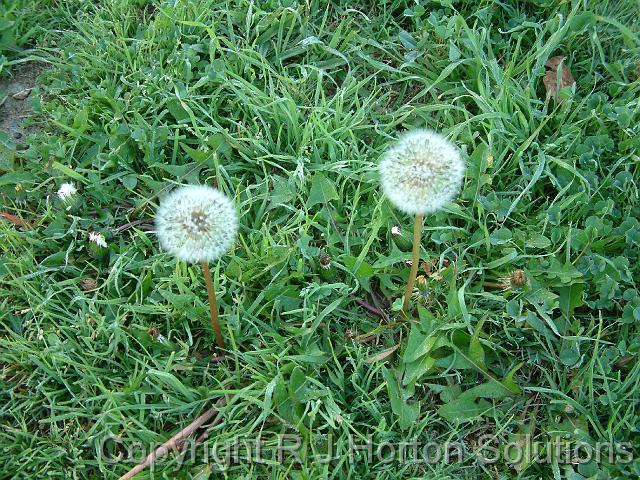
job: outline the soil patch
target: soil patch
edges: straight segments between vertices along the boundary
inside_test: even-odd
[[[27,135],[36,131],[38,129],[34,125],[22,126],[23,120],[32,115],[31,100],[32,91],[36,85],[36,79],[45,67],[43,65],[34,63],[26,63],[12,70],[10,78],[0,80],[0,131],[8,135],[9,141],[17,144],[23,142]]]

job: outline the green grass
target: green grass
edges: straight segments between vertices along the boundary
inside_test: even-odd
[[[116,478],[134,466],[132,460],[112,464],[98,453],[105,439],[111,456],[132,445],[162,443],[223,396],[233,394],[205,444],[181,466],[173,454],[155,467],[152,478],[486,478],[625,479],[640,476],[640,427],[639,162],[640,29],[635,1],[420,2],[324,2],[213,0],[68,2],[11,0],[0,7],[0,74],[7,78],[25,62],[48,62],[33,100],[40,132],[18,146],[0,134],[0,210],[33,223],[30,229],[0,218],[0,478]],[[408,320],[397,313],[409,267],[411,218],[394,210],[380,194],[375,166],[384,148],[404,130],[425,125],[443,132],[461,147],[469,169],[461,197],[445,211],[426,218],[421,257],[433,261],[432,272],[416,297],[420,306]],[[175,183],[212,183],[234,198],[242,219],[239,240],[214,270],[223,327],[233,355],[216,364],[205,288],[199,266],[183,265],[159,250],[150,227],[158,201]],[[625,443],[634,462],[593,461],[579,466],[562,461],[481,463],[475,450],[483,440],[494,447],[521,441],[527,433],[541,443],[560,438],[572,444]],[[222,474],[203,459],[204,448],[262,434],[269,445],[282,433],[301,435],[300,462],[234,462]],[[462,442],[466,448],[461,461],[385,462],[375,459],[377,445],[414,440],[424,443]],[[553,55],[564,55],[577,83],[562,104],[545,99],[544,64]],[[78,185],[82,201],[67,211],[54,194],[63,181]],[[349,461],[349,439],[362,444],[370,434],[374,445],[374,461]],[[89,249],[88,232],[103,232],[110,246],[103,257]],[[495,287],[518,268],[526,272],[526,286],[503,289]],[[314,454],[325,451],[331,437],[335,459],[327,465],[312,461]],[[385,316],[373,315],[359,300],[379,307]],[[373,357],[394,345],[399,349],[383,359]],[[86,290],[86,279],[96,279],[97,288]],[[403,238],[392,236],[393,226],[401,226]]]

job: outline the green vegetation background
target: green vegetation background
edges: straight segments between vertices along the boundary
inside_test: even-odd
[[[640,463],[534,463],[530,457],[484,465],[474,452],[482,435],[522,444],[527,433],[540,442],[559,437],[572,443],[628,442],[638,456],[639,404],[640,297],[638,293],[640,48],[637,1],[391,1],[367,2],[203,0],[103,1],[7,0],[0,7],[0,75],[7,78],[29,65],[44,67],[32,97],[34,136],[15,141],[0,132],[0,211],[32,223],[31,228],[0,218],[0,476],[4,478],[116,478],[134,465],[125,461],[112,465],[99,456],[101,441],[115,435],[123,445],[161,443],[223,395],[235,394],[207,442],[225,442],[237,435],[300,434],[303,439],[301,463],[229,465],[227,478],[637,478]],[[433,264],[417,294],[414,319],[402,320],[393,309],[407,276],[411,219],[392,209],[379,193],[375,166],[383,149],[403,130],[423,126],[439,129],[461,147],[469,169],[460,200],[426,220],[422,257]],[[234,355],[214,363],[204,283],[198,266],[187,266],[160,252],[150,228],[156,202],[174,183],[214,183],[235,199],[242,221],[239,241],[214,271],[225,333]],[[375,441],[465,442],[464,461],[430,464],[347,461],[348,436]],[[563,54],[577,84],[560,92],[561,103],[545,97],[545,62]],[[178,469],[173,455],[154,470],[155,478],[223,478],[219,472],[197,459]],[[54,194],[64,181],[78,186],[80,201],[67,211]],[[313,454],[324,452],[331,433],[338,458],[326,466],[313,462]],[[101,256],[89,247],[88,232],[103,232],[109,244]],[[526,272],[527,284],[513,287],[506,280],[517,268]]]

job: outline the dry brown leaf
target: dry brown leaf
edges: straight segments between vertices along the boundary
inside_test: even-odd
[[[553,97],[560,105],[564,100],[558,96],[558,91],[565,87],[573,85],[575,82],[574,78],[571,72],[567,67],[564,61],[566,57],[562,56],[554,56],[547,61],[546,66],[550,69],[546,71],[543,81],[547,92],[547,97]],[[557,80],[558,68],[562,67],[560,81],[558,86]]]
[[[30,94],[32,90],[32,88],[26,88],[12,95],[12,98],[18,100],[23,100],[27,98]]]
[[[377,354],[372,356],[365,359],[365,363],[370,364],[380,361],[385,359],[396,351],[399,347],[399,345],[396,345]]]
[[[26,227],[33,228],[33,224],[18,217],[8,213],[0,211],[0,217],[3,217],[8,220],[14,223],[23,227]]]

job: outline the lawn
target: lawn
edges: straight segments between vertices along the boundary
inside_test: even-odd
[[[526,1],[124,0],[2,0],[0,20],[0,478],[120,478],[157,447],[216,405],[215,415],[181,445],[134,478],[407,479],[627,479],[640,477],[640,199],[640,7],[635,0]],[[377,164],[402,132],[423,126],[443,133],[459,148],[468,170],[458,199],[425,218],[417,280],[408,313],[400,311],[410,266],[413,217],[395,209],[381,191]],[[232,199],[239,215],[239,234],[232,248],[211,266],[227,353],[216,347],[201,266],[178,261],[159,247],[153,221],[158,204],[176,185],[213,185]],[[64,201],[58,193],[64,183],[78,190]]]

